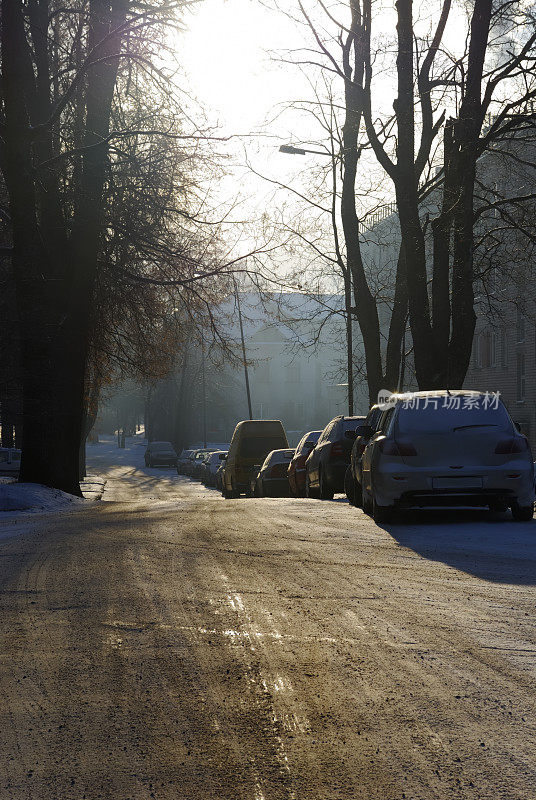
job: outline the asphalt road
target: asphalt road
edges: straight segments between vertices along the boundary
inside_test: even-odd
[[[14,521],[0,522],[0,792],[1,800],[142,800],[351,800],[534,799],[536,795],[536,523],[512,523],[507,515],[490,518],[480,513],[408,515],[404,524],[382,528],[341,500],[238,499],[228,501],[167,469],[145,469],[139,444],[121,453],[103,444],[92,449],[92,464],[109,479],[103,501],[71,513],[43,515],[19,521],[21,534],[1,538]]]

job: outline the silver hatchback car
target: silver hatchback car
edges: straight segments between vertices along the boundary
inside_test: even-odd
[[[396,507],[453,506],[483,506],[495,511],[511,509],[515,520],[532,520],[534,504],[534,464],[528,440],[516,428],[498,394],[459,390],[421,392],[393,395],[383,414],[379,428],[368,444],[362,456],[362,479],[363,507],[378,522],[388,521]]]

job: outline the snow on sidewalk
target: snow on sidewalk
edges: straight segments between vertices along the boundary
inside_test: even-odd
[[[1,483],[0,488],[0,512],[28,512],[33,513],[62,511],[67,509],[72,510],[74,507],[87,504],[86,498],[79,498],[59,490],[32,483]]]

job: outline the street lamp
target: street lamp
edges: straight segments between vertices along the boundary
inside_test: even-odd
[[[328,156],[331,156],[331,152],[327,151],[314,150],[305,148],[300,148],[290,145],[281,145],[278,151],[286,154],[299,155],[305,155],[306,153],[310,153]]]

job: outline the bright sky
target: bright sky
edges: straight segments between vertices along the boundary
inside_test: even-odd
[[[277,109],[295,100],[311,96],[304,77],[293,65],[276,63],[271,54],[301,47],[315,48],[311,34],[302,26],[298,26],[283,14],[268,10],[259,0],[203,0],[185,20],[189,30],[178,38],[179,58],[189,77],[191,91],[206,109],[210,122],[219,124],[221,135],[245,135],[225,147],[236,162],[243,165],[248,161],[261,173],[284,183],[290,183],[297,178],[299,172],[313,169],[323,156],[290,156],[278,153],[279,144],[313,140],[318,137],[314,125],[304,115],[287,113],[277,116]],[[248,215],[257,216],[273,204],[273,187],[248,173],[247,169],[238,167],[231,178],[217,188],[224,200],[240,192],[244,197],[249,196],[243,207]],[[379,13],[394,36],[393,0],[385,0],[384,10]],[[392,109],[391,83],[385,83],[385,106]],[[424,0],[422,24],[429,25],[431,8]],[[386,192],[392,193],[389,180],[385,179]],[[246,136],[262,130],[263,136]],[[451,29],[450,40],[457,31]]]
[[[282,15],[271,12],[254,0],[203,0],[188,20],[189,31],[181,39],[184,56],[181,60],[190,76],[193,90],[206,108],[221,122],[226,133],[247,133],[263,124],[270,110],[279,103],[293,98],[296,81],[295,75],[289,82],[289,72],[293,72],[292,66],[280,67],[271,60],[269,52],[296,45],[296,31],[292,24]]]

